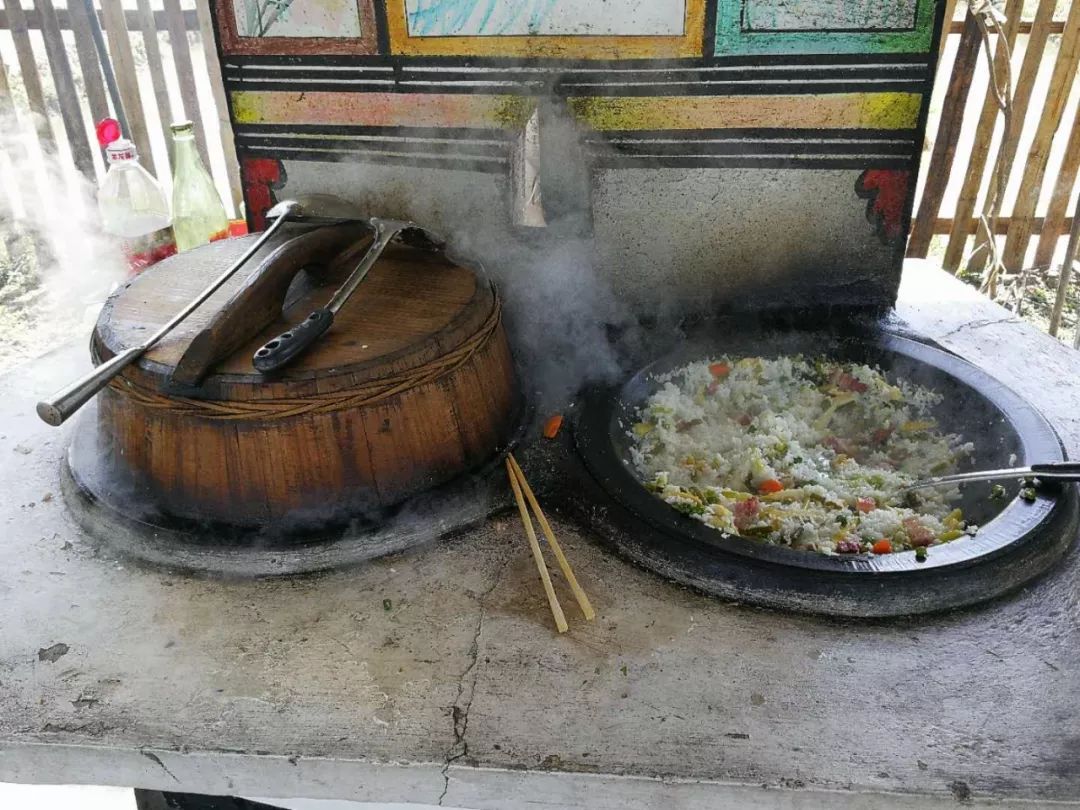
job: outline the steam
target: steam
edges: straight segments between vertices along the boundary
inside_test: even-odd
[[[94,184],[73,170],[62,156],[39,149],[36,139],[25,133],[21,123],[9,116],[0,118],[0,325],[6,337],[0,345],[0,371],[90,333],[98,310],[110,290],[123,281],[127,271],[117,242],[99,229]]]

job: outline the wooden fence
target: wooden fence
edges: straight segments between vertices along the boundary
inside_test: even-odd
[[[935,98],[928,127],[929,154],[924,159],[907,255],[937,259],[952,272],[966,272],[992,293],[1003,283],[1019,290],[1016,305],[1020,307],[1030,276],[1056,279],[1058,295],[1047,325],[1053,334],[1061,328],[1069,284],[1066,237],[1072,230],[1074,247],[1080,239],[1080,218],[1074,213],[1080,158],[1080,82],[1075,81],[1080,55],[1080,0],[997,0],[1005,18],[991,26],[963,0],[948,0],[946,34],[943,38]],[[207,2],[192,0],[91,0],[92,18],[86,0],[34,0],[27,9],[18,0],[0,0],[0,121],[14,114],[29,137],[22,142],[24,157],[55,152],[88,179],[95,180],[104,169],[91,126],[111,110],[93,39],[95,16],[102,27],[133,140],[161,178],[169,177],[168,123],[183,116],[196,120],[199,147],[223,195],[239,211],[240,189]],[[1007,115],[1002,115],[986,57],[993,59],[999,87],[1007,85]],[[16,101],[4,53],[14,52],[22,90]],[[986,249],[988,231],[993,233],[993,250]]]
[[[1075,205],[1077,173],[1080,168],[1080,114],[1076,113],[1080,86],[1075,80],[1080,59],[1080,0],[999,0],[1005,18],[997,25],[983,26],[978,14],[965,4],[950,0],[948,36],[943,40],[935,96],[942,100],[927,132],[931,151],[923,166],[921,188],[908,247],[908,256],[937,258],[949,271],[967,274],[989,292],[1002,294],[999,285],[1012,284],[1012,303],[1019,308],[1031,283],[1041,278],[1056,287],[1056,299],[1047,324],[1052,335],[1060,330],[1070,279],[1071,262],[1065,262],[1068,235],[1077,229]],[[998,98],[988,62],[988,55],[998,78]],[[987,246],[993,231],[993,250]]]
[[[131,138],[145,162],[168,187],[171,174],[169,123],[187,118],[196,122],[197,146],[232,214],[238,213],[241,196],[239,175],[234,153],[208,3],[177,0],[69,0],[62,7],[51,0],[33,0],[33,8],[26,8],[17,0],[0,0],[0,121],[13,122],[23,137],[0,137],[0,148],[8,146],[10,160],[46,160],[52,154],[96,185],[106,168],[93,131],[95,122],[115,114],[95,44],[95,27],[102,31]],[[33,203],[34,189],[17,189],[25,206]],[[4,53],[15,52],[15,65],[5,65]],[[17,65],[22,94],[11,78]]]

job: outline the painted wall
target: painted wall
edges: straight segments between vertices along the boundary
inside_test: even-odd
[[[489,263],[503,260],[500,244],[589,237],[598,267],[627,300],[655,301],[659,282],[666,300],[754,306],[836,301],[888,303],[896,293],[931,80],[938,3],[931,0],[327,0],[215,0],[219,41],[252,224],[277,197],[304,191],[331,190],[362,202],[373,213],[412,218],[465,239],[466,247]]]

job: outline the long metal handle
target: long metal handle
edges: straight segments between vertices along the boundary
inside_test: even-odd
[[[36,409],[39,417],[49,425],[58,426],[103,388],[121,371],[140,356],[144,351],[142,347],[134,346],[120,353],[94,368],[90,373],[61,390],[48,399],[38,403]]]
[[[277,217],[255,242],[236,261],[168,322],[141,344],[127,349],[94,369],[83,377],[37,404],[37,413],[48,425],[59,426],[107,384],[128,365],[151,348],[178,324],[208,299],[245,263],[256,253],[277,230],[301,207],[296,201],[285,201],[276,206],[270,213],[278,212]]]
[[[1080,462],[1051,462],[1023,467],[976,471],[929,478],[914,483],[904,488],[906,490],[920,489],[957,483],[1035,477],[1046,480],[1080,481]]]

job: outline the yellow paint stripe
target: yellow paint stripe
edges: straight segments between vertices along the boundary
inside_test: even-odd
[[[501,129],[515,129],[524,125],[535,106],[534,99],[515,95],[363,93],[262,91],[239,91],[232,93],[234,116],[238,124],[321,124],[336,125],[442,127],[471,127]]]
[[[808,95],[611,97],[582,97],[570,99],[571,108],[577,118],[597,130],[717,129],[751,127],[801,128],[856,128],[911,129],[917,124],[921,98],[920,94],[892,92],[888,93],[850,93],[820,96]]]

